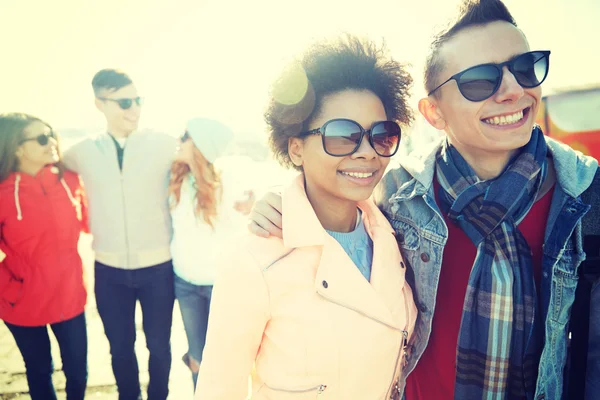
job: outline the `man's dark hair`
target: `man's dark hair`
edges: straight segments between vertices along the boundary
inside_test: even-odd
[[[378,47],[375,43],[347,35],[332,42],[320,42],[308,48],[296,63],[290,64],[273,85],[265,116],[269,137],[269,143],[276,159],[284,166],[298,168],[292,163],[288,153],[288,140],[307,130],[307,126],[319,115],[324,97],[346,90],[367,90],[376,95],[382,102],[388,119],[397,121],[401,125],[407,126],[413,120],[412,109],[407,105],[412,78],[403,65],[388,56],[384,46]],[[295,97],[295,101],[285,101]]]
[[[94,76],[92,81],[92,85],[95,95],[98,96],[100,91],[103,90],[115,91],[120,89],[132,83],[131,78],[124,72],[120,70],[116,69],[103,69],[98,72]]]
[[[465,0],[460,7],[460,11],[456,20],[435,36],[430,48],[426,61],[424,77],[424,83],[427,94],[439,84],[438,79],[439,74],[443,71],[445,65],[440,53],[441,47],[459,32],[467,28],[475,26],[480,26],[497,21],[504,21],[510,23],[516,27],[517,25],[514,19],[503,2],[499,0]]]

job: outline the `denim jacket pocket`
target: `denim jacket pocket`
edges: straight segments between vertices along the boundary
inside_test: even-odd
[[[576,279],[577,271],[576,267],[585,259],[585,253],[577,251],[577,246],[574,239],[572,235],[566,242],[563,248],[559,253],[557,261],[555,265],[555,269],[559,274],[568,276],[569,277],[575,276]]]
[[[391,219],[390,222],[395,231],[396,238],[399,245],[402,249],[410,251],[414,251],[418,249],[420,244],[420,236],[418,230],[411,224],[402,220],[396,219]]]
[[[553,291],[554,301],[551,305],[552,309],[551,317],[553,321],[562,325],[567,324],[570,317],[570,313],[571,305],[574,299],[578,281],[578,278],[576,266],[579,265],[585,256],[572,250],[568,250],[563,253],[561,258],[556,263],[554,267],[553,278]],[[570,302],[571,304],[565,304]]]

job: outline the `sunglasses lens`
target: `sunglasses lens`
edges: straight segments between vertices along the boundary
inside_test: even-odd
[[[518,57],[513,61],[511,71],[520,85],[526,88],[532,88],[540,85],[545,79],[547,75],[549,67],[549,59],[548,54],[541,52],[529,52]]]
[[[140,106],[143,104],[143,98],[139,97],[137,97],[134,99],[137,105]]]
[[[125,110],[130,108],[132,106],[133,102],[133,100],[131,99],[118,99],[117,101],[121,109]]]
[[[48,135],[42,134],[36,137],[37,141],[41,146],[44,146],[48,144],[50,135],[52,135],[53,134]]]
[[[493,95],[499,86],[499,85],[502,78],[500,69],[491,65],[483,65],[469,69],[462,74],[458,82],[458,84],[460,91],[465,98],[471,101],[481,101],[486,99]]]
[[[398,124],[392,121],[384,121],[376,124],[372,127],[371,134],[371,139],[373,147],[377,154],[384,157],[389,157],[395,154],[398,148],[400,142],[401,130]]]
[[[358,146],[361,136],[361,127],[352,121],[344,120],[332,120],[325,125],[323,133],[325,151],[331,155],[340,156],[351,154]]]

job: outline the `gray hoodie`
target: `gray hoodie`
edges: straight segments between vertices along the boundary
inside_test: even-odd
[[[152,266],[170,260],[171,222],[168,204],[168,193],[169,173],[176,149],[177,140],[169,135],[157,133],[139,133],[135,132],[128,137],[124,150],[122,171],[119,167],[116,147],[112,138],[106,133],[89,137],[74,145],[65,152],[64,161],[68,168],[78,173],[82,177],[88,198],[90,222],[90,230],[94,237],[93,245],[96,260],[109,266],[126,269],[137,269]]]

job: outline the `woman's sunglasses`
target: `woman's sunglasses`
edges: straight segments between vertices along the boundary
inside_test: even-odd
[[[22,144],[29,141],[37,141],[39,145],[44,146],[46,146],[49,142],[50,138],[56,139],[56,134],[52,131],[48,132],[50,133],[45,134],[41,134],[35,137],[21,140],[20,144]]]
[[[132,106],[134,102],[140,107],[143,103],[143,98],[139,97],[131,98],[124,98],[114,99],[102,97],[98,97],[99,100],[106,101],[112,101],[117,103],[121,109],[126,110],[132,107]]]
[[[485,100],[494,95],[500,87],[503,76],[503,67],[507,66],[509,71],[512,73],[518,83],[524,88],[533,88],[539,86],[546,79],[549,68],[549,61],[550,51],[532,51],[520,55],[508,61],[497,64],[484,64],[471,67],[452,76],[427,94],[430,95],[447,83],[452,80],[456,80],[459,91],[466,99],[473,102],[477,102]]]
[[[399,125],[393,121],[387,121],[375,122],[369,130],[365,130],[362,126],[353,120],[345,119],[333,119],[328,121],[321,127],[305,132],[299,134],[298,137],[304,137],[315,134],[320,134],[322,137],[323,148],[327,154],[338,157],[347,156],[352,154],[358,150],[365,135],[368,135],[368,139],[371,146],[379,156],[386,157],[392,157],[397,151],[399,146],[401,135],[401,130]]]

